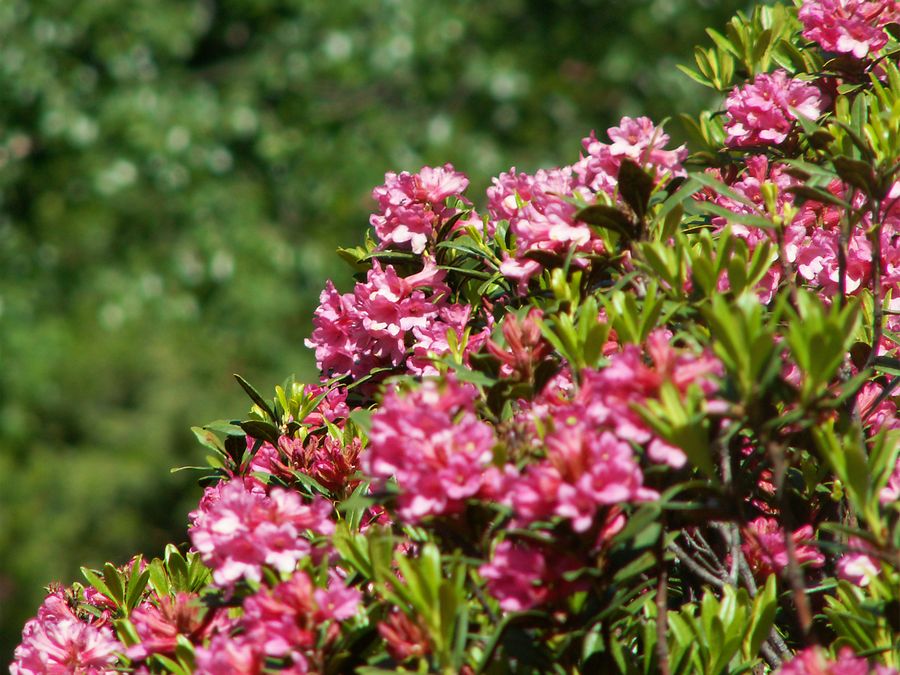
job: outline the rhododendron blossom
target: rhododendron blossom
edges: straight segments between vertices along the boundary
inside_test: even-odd
[[[836,660],[830,660],[819,647],[810,647],[801,651],[778,670],[779,675],[897,675],[897,669],[879,665],[872,668],[867,660],[861,657],[857,657],[849,647],[842,648]]]
[[[361,441],[357,438],[348,443],[327,435],[310,435],[303,439],[283,435],[279,438],[277,447],[268,442],[263,442],[256,452],[249,466],[250,472],[259,472],[277,476],[286,481],[292,481],[296,472],[300,472],[314,479],[321,485],[337,495],[353,489],[361,480],[355,475],[359,467],[359,456],[362,449]],[[248,437],[248,448],[255,447],[256,441]]]
[[[686,175],[681,163],[687,158],[688,151],[685,144],[672,150],[664,149],[671,138],[646,117],[632,118],[623,116],[618,127],[612,127],[606,131],[613,143],[607,144],[599,141],[594,133],[581,141],[586,154],[573,168],[581,183],[595,192],[602,191],[612,194],[616,189],[619,171],[623,160],[627,159],[656,174],[657,180]]]
[[[861,587],[867,586],[873,578],[877,577],[881,569],[881,563],[866,552],[871,550],[870,546],[864,541],[855,537],[851,537],[848,543],[851,550],[844,554],[836,563],[837,575],[840,579],[845,579]]]
[[[725,102],[729,119],[725,126],[728,145],[740,147],[783,143],[791,131],[798,114],[811,119],[819,118],[824,106],[821,94],[817,88],[797,79],[791,79],[785,70],[778,70],[770,74],[759,74],[752,83],[740,88],[736,87]]]
[[[386,394],[381,407],[373,417],[369,448],[363,459],[365,469],[370,475],[383,479],[395,477],[401,491],[398,501],[398,513],[403,519],[414,522],[428,515],[441,515],[459,511],[467,498],[474,497],[482,488],[484,470],[491,461],[494,436],[491,427],[477,419],[473,411],[476,389],[450,379],[442,384],[434,380],[427,380],[417,389],[405,396],[391,390]]]
[[[715,377],[721,374],[721,363],[710,354],[696,356],[673,348],[670,343],[671,336],[664,331],[655,331],[648,338],[646,350],[652,361],[652,366],[646,363],[640,349],[635,345],[625,345],[620,354],[613,355],[608,366],[600,371],[587,370],[584,374],[584,385],[575,400],[576,404],[584,407],[587,417],[596,425],[609,427],[622,439],[648,445],[648,454],[652,460],[678,468],[685,464],[686,456],[682,450],[657,437],[637,410],[636,406],[645,404],[649,399],[659,399],[664,383],[672,384],[680,394],[685,394],[690,387],[697,387],[709,399],[716,390]]]
[[[137,660],[145,659],[152,654],[174,654],[179,634],[192,641],[201,641],[205,635],[211,633],[214,625],[206,615],[207,611],[197,595],[180,592],[173,597],[167,595],[158,598],[156,602],[145,602],[135,608],[130,617],[141,642],[136,645],[129,647],[126,652],[129,658]]]
[[[582,584],[565,581],[563,574],[578,568],[578,561],[543,547],[524,544],[517,544],[505,539],[497,545],[490,562],[479,567],[479,574],[486,579],[489,592],[499,601],[500,607],[506,611],[524,611],[565,596],[579,589]]]
[[[547,460],[528,467],[522,477],[508,471],[507,497],[518,516],[525,521],[545,520],[554,515],[570,520],[575,532],[584,532],[591,527],[600,508],[624,502],[648,500],[658,497],[657,492],[643,487],[643,477],[630,444],[618,439],[610,432],[598,432],[583,421],[560,420],[555,430],[546,437]]]
[[[333,578],[328,589],[315,589],[308,575],[297,571],[291,578],[272,589],[262,589],[249,597],[243,602],[244,613],[239,623],[247,639],[260,647],[267,656],[278,657],[290,657],[293,664],[304,672],[312,666],[315,671],[318,658],[316,651],[321,626],[328,621],[344,621],[355,614],[361,595],[358,590],[344,587],[339,579]],[[327,630],[327,641],[333,640],[340,631],[338,624],[332,623]]]
[[[35,618],[30,620],[23,629],[22,642],[16,649],[10,671],[11,675],[42,675],[46,673],[77,673],[87,675],[103,675],[117,672],[115,666],[117,659],[116,653],[124,650],[123,646],[115,637],[111,628],[107,626],[95,626],[79,619],[72,613],[59,593],[55,593],[48,596]]]
[[[320,298],[320,305],[315,312],[313,321],[314,329],[311,339],[306,340],[306,345],[315,349],[318,366],[326,373],[337,376],[350,374],[354,377],[363,377],[376,367],[395,367],[405,362],[410,346],[418,340],[427,351],[438,352],[447,342],[438,336],[446,336],[435,324],[446,324],[446,328],[461,331],[460,318],[465,316],[465,308],[451,307],[444,299],[448,290],[443,281],[445,273],[427,259],[421,272],[404,278],[400,277],[392,266],[383,267],[375,260],[364,284],[357,282],[354,292],[341,295],[329,281]],[[413,368],[420,368],[422,352],[415,355]]]
[[[384,185],[374,189],[373,197],[379,204],[379,212],[371,216],[370,222],[383,245],[398,245],[409,248],[415,253],[422,253],[440,225],[457,213],[455,209],[445,206],[444,202],[451,196],[460,199],[469,182],[465,175],[454,170],[450,163],[442,167],[423,167],[418,174],[400,173],[386,173]]]
[[[784,531],[776,519],[760,517],[749,523],[745,529],[742,550],[751,569],[755,573],[763,577],[773,573],[779,573],[787,568],[789,560],[785,540]],[[813,539],[813,528],[805,524],[791,534],[796,552],[797,562],[812,567],[822,567],[825,562],[824,555],[809,541]]]
[[[238,673],[249,675],[258,675],[263,672],[265,661],[265,655],[259,644],[251,641],[240,635],[232,636],[221,633],[213,637],[208,647],[197,647],[195,654],[198,675],[231,675]],[[279,672],[297,673],[306,673],[306,670],[288,669]]]
[[[191,513],[191,526],[189,532],[193,545],[213,571],[213,578],[218,585],[228,587],[243,579],[257,581],[261,579],[263,565],[269,565],[280,572],[291,572],[299,560],[310,554],[312,544],[303,536],[307,529],[317,534],[330,534],[334,526],[330,519],[331,505],[326,501],[318,499],[307,506],[298,493],[275,487],[268,496],[261,485],[250,480],[235,479],[206,490],[199,508]]]
[[[884,29],[887,24],[900,20],[900,5],[894,0],[805,0],[799,11],[799,18],[804,25],[803,36],[818,43],[826,51],[851,54],[858,59],[862,59],[881,50],[889,39]]]

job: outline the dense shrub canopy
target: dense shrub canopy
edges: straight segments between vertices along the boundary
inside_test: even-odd
[[[588,135],[566,165],[529,172],[512,169],[493,178],[484,199],[473,199],[468,177],[450,163],[385,174],[364,244],[338,250],[355,275],[352,284],[325,284],[306,345],[314,350],[319,378],[286,381],[271,399],[237,377],[253,404],[248,418],[214,421],[193,431],[208,453],[201,500],[189,516],[189,547],[167,546],[164,557],[82,570],[87,584],[52,588],[16,648],[15,675],[72,666],[87,672],[381,672],[898,673],[900,654],[900,417],[897,413],[900,268],[900,2],[806,0],[738,15],[697,52],[689,77],[725,95],[721,109],[686,117],[694,147],[678,144],[648,116],[625,117],[604,132]]]
[[[722,23],[739,2],[714,3],[587,0],[426,3],[414,1],[301,2],[284,0],[5,0],[0,3],[0,354],[0,474],[0,662],[7,663],[26,618],[50,579],[74,579],[79,564],[125,559],[138,549],[152,554],[183,531],[184,514],[199,497],[189,474],[168,475],[168,467],[202,461],[188,426],[210,418],[237,415],[244,403],[229,374],[239,371],[256,383],[315,377],[314,361],[302,346],[324,277],[350,278],[331,253],[338,244],[359,243],[371,203],[369,193],[389,166],[412,171],[429,162],[454,161],[487,186],[490,177],[516,163],[527,170],[553,161],[588,128],[607,126],[620,111],[666,115],[673,100],[699,111],[698,87],[664,64],[686,57],[707,23]]]

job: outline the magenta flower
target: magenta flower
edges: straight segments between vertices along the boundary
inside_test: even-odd
[[[555,420],[555,429],[546,437],[547,460],[527,467],[524,473],[518,478],[511,468],[507,468],[508,492],[505,498],[510,502],[519,518],[526,522],[545,520],[553,516],[570,519],[573,531],[586,532],[594,523],[600,509],[629,501],[642,501],[658,498],[658,493],[643,487],[643,476],[630,445],[607,431],[600,432],[590,427],[586,421],[566,412]]]
[[[295,667],[305,668],[322,660],[317,648],[320,630],[326,622],[340,622],[355,615],[362,596],[358,590],[345,587],[343,581],[335,575],[331,577],[328,589],[315,589],[308,575],[303,572],[297,572],[289,579],[270,590],[264,587],[243,602],[244,614],[239,623],[243,630],[242,636],[259,647],[266,656],[281,658],[289,657]],[[332,623],[325,629],[326,641],[334,640],[341,630],[337,623]]]
[[[174,654],[179,634],[194,642],[200,642],[213,628],[215,623],[207,618],[207,610],[196,594],[180,592],[173,597],[167,595],[157,598],[156,602],[144,602],[133,610],[130,618],[141,641],[126,650],[126,654],[130,659],[137,660],[145,659],[154,654]]]
[[[862,59],[881,50],[887,44],[888,36],[884,29],[887,24],[900,20],[900,5],[894,0],[805,0],[799,12],[799,18],[804,26],[803,37],[816,42],[827,51],[853,55],[856,59]]]
[[[427,632],[420,623],[408,617],[403,611],[393,608],[386,619],[378,623],[378,632],[384,641],[388,652],[395,661],[402,662],[412,657],[419,657],[429,654],[431,650]]]
[[[524,611],[536,606],[562,598],[584,586],[577,582],[568,582],[563,578],[565,573],[582,567],[577,561],[557,551],[531,544],[515,544],[509,540],[504,540],[496,546],[490,562],[479,567],[479,574],[486,579],[489,593],[499,601],[501,609],[508,612]]]
[[[612,356],[607,367],[599,371],[588,370],[584,372],[584,384],[575,403],[583,407],[587,417],[594,424],[611,428],[619,438],[641,444],[649,443],[648,454],[652,460],[678,468],[684,465],[687,459],[683,451],[656,437],[634,406],[645,404],[650,399],[659,399],[662,384],[670,381],[682,395],[695,385],[707,396],[709,407],[714,403],[709,400],[717,389],[715,378],[723,373],[721,363],[710,354],[705,353],[698,356],[673,348],[670,343],[671,335],[665,330],[656,330],[648,338],[646,349],[652,365],[647,363],[640,348],[635,345],[625,345],[621,352]]]
[[[396,245],[410,249],[415,253],[422,253],[441,224],[457,213],[456,209],[445,206],[444,202],[451,196],[460,199],[469,182],[465,175],[455,171],[452,165],[447,164],[443,167],[423,167],[417,175],[404,172],[398,174],[390,172],[385,175],[385,184],[374,189],[372,195],[379,205],[379,212],[371,215],[370,222],[383,246]]]
[[[428,379],[416,390],[403,396],[394,390],[388,391],[380,409],[373,415],[369,449],[363,459],[365,471],[373,477],[383,479],[395,477],[401,491],[398,501],[398,513],[404,520],[415,522],[426,516],[447,514],[461,510],[466,499],[476,496],[482,490],[485,469],[491,461],[494,436],[492,428],[477,419],[473,411],[476,390],[449,377],[444,383]]]
[[[781,573],[788,565],[788,556],[783,530],[776,519],[760,517],[749,523],[744,531],[744,540],[741,547],[751,569],[754,573],[763,578],[773,573]],[[822,567],[825,562],[824,555],[810,542],[813,538],[812,526],[804,525],[791,534],[794,544],[798,563],[816,568]]]
[[[95,626],[78,619],[67,606],[60,592],[50,594],[39,609],[36,617],[28,621],[24,626],[21,644],[16,648],[10,670],[11,675],[35,675],[49,673],[67,673],[82,675],[100,675],[117,672],[114,666],[117,660],[116,652],[124,651],[123,645],[116,640],[111,629],[106,626]]]
[[[223,587],[231,587],[240,579],[260,581],[262,577],[262,565],[268,565],[283,573],[292,571],[300,559],[310,554],[312,543],[304,536],[308,530],[316,534],[330,534],[335,527],[330,519],[331,504],[321,498],[306,505],[298,493],[274,487],[269,496],[256,481],[235,479],[206,489],[198,509],[190,513],[191,523],[189,531],[193,545],[212,569],[215,583]]]
[[[770,74],[759,74],[752,83],[740,88],[736,87],[725,101],[729,119],[724,126],[727,134],[726,144],[733,147],[739,147],[780,144],[786,139],[793,126],[798,114],[811,119],[817,119],[824,109],[823,97],[817,88],[797,79],[791,79],[786,71],[780,69]]]
[[[779,675],[898,675],[896,669],[881,665],[871,668],[867,660],[861,657],[857,657],[849,647],[844,647],[840,650],[837,661],[830,660],[820,647],[808,647],[798,653],[777,671]]]
[[[243,675],[261,675],[266,659],[260,645],[248,639],[242,635],[232,637],[227,634],[221,633],[213,637],[208,647],[197,647],[195,651],[196,671],[197,675],[232,675],[237,672]],[[292,671],[301,673],[306,671]]]
[[[577,183],[570,166],[558,169],[540,170],[532,176],[510,172],[494,179],[494,186],[489,189],[489,212],[492,218],[509,220],[510,230],[515,236],[515,256],[502,262],[501,273],[518,281],[520,292],[524,293],[530,278],[542,270],[543,266],[529,256],[549,254],[564,258],[571,248],[583,253],[599,253],[604,249],[600,238],[585,224],[575,220],[574,216],[579,208],[565,200],[579,192],[584,200],[590,193]],[[584,266],[584,261],[576,257],[573,264]]]
[[[872,551],[868,543],[856,537],[851,537],[848,543],[852,550],[840,557],[836,564],[837,576],[861,587],[867,586],[873,578],[877,577],[881,571],[881,563],[865,551]]]
[[[688,154],[686,144],[670,151],[665,148],[671,138],[646,117],[631,118],[623,116],[618,127],[611,127],[607,132],[613,143],[607,144],[598,140],[594,132],[581,142],[587,154],[573,168],[578,175],[581,183],[595,192],[602,191],[612,194],[617,190],[619,170],[624,159],[629,159],[656,175],[658,181],[675,176],[686,175],[682,165]]]
[[[887,484],[881,491],[879,495],[879,501],[883,504],[887,504],[900,501],[900,459],[899,457]]]
[[[459,312],[445,301],[449,290],[443,282],[444,272],[437,267],[431,259],[426,259],[422,272],[405,278],[399,277],[392,266],[383,267],[375,260],[365,283],[357,283],[353,293],[340,295],[329,281],[320,297],[320,305],[315,312],[313,321],[314,329],[312,336],[304,343],[316,351],[317,364],[324,373],[334,376],[349,374],[356,378],[368,375],[375,367],[397,367],[406,361],[410,343],[420,339],[433,352],[442,347],[440,339],[427,340],[429,336],[446,335],[446,330],[433,324],[440,323],[461,331],[463,326],[451,324],[459,319]],[[421,352],[410,364],[412,369],[421,368]]]

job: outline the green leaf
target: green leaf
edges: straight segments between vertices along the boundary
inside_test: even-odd
[[[258,420],[248,420],[240,422],[239,427],[249,436],[253,438],[269,442],[273,445],[277,445],[281,434],[275,426],[269,423]]]
[[[111,598],[116,602],[117,606],[121,607],[124,603],[125,597],[124,586],[123,586],[121,573],[117,570],[115,566],[108,562],[104,564],[103,575],[107,587],[112,594]]]
[[[637,164],[629,159],[623,159],[618,175],[618,190],[622,198],[635,214],[640,222],[644,220],[654,185],[653,178]],[[635,238],[640,238],[640,232],[638,232]]]
[[[85,579],[99,592],[111,600],[115,600],[115,596],[106,583],[103,578],[94,571],[82,566],[80,570]]]
[[[233,374],[234,377],[251,399],[262,411],[266,413],[271,421],[278,424],[280,421],[270,406],[254,387],[247,382],[244,378],[237,374]]]
[[[602,204],[593,204],[582,209],[574,215],[575,220],[599,227],[611,230],[629,240],[637,238],[638,232],[637,227],[629,217],[613,206]]]

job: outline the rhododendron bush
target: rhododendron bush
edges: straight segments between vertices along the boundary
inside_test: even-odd
[[[214,422],[194,430],[209,452],[202,500],[188,518],[187,541],[158,559],[83,571],[86,583],[54,587],[25,629],[12,672],[337,673],[350,672],[897,673],[900,663],[900,247],[900,2],[808,0],[795,7],[770,6],[736,18],[698,53],[694,79],[721,92],[723,108],[686,121],[694,147],[674,146],[658,121],[627,117],[604,133],[589,133],[567,166],[496,176],[484,199],[466,193],[469,179],[450,164],[384,175],[365,245],[339,251],[358,274],[353,289],[324,288],[307,346],[315,350],[321,381],[279,385],[270,399],[238,377],[254,404],[247,419]]]

